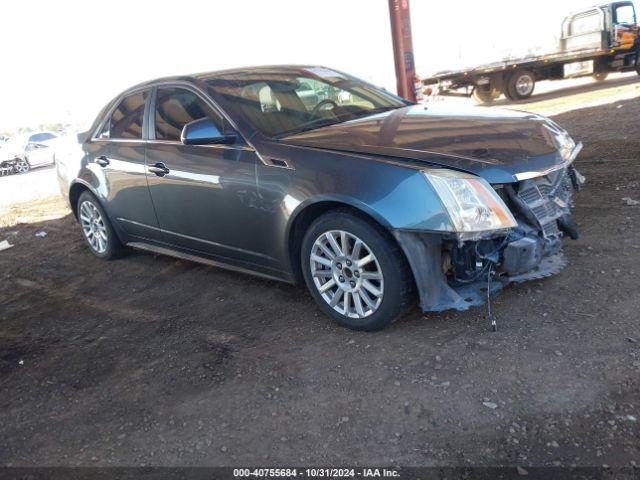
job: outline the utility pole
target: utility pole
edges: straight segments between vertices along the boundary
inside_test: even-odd
[[[389,6],[392,37],[394,54],[395,68],[397,80],[397,92],[399,96],[411,101],[416,101],[415,82],[416,78],[411,28],[409,0],[389,0]]]

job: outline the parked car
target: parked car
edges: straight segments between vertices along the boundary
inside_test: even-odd
[[[563,267],[562,235],[578,236],[570,211],[572,194],[584,180],[572,164],[581,148],[557,123],[535,114],[474,108],[456,111],[441,107],[416,105],[344,73],[320,66],[251,68],[161,79],[136,86],[115,97],[102,111],[89,131],[58,162],[60,185],[71,206],[90,250],[99,258],[114,259],[128,246],[292,283],[304,281],[322,310],[341,324],[357,330],[376,330],[389,324],[413,304],[417,293],[424,312],[478,306],[505,284],[553,275]],[[343,104],[325,98],[311,107],[296,94],[301,82],[346,91]],[[272,96],[278,101],[265,106],[263,99]]]
[[[15,135],[11,137],[4,144],[0,145],[0,169],[14,173],[26,173],[32,168],[55,164],[55,145],[58,135],[52,132],[43,131],[32,133]]]

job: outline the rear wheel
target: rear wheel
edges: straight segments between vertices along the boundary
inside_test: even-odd
[[[528,98],[533,94],[535,87],[535,75],[530,70],[518,70],[507,80],[507,86],[508,98],[515,100],[522,100]]]
[[[492,91],[489,89],[486,90],[481,87],[477,86],[473,89],[472,97],[476,104],[487,104],[492,103],[494,99]]]
[[[347,211],[334,211],[319,217],[308,229],[302,242],[301,259],[305,281],[312,295],[323,311],[340,324],[354,330],[372,331],[383,328],[398,318],[411,304],[415,298],[413,280],[407,263],[400,249],[382,228]]]
[[[506,99],[513,101],[516,100],[516,99],[512,97],[508,90],[504,89],[506,90],[503,92]]]
[[[21,157],[17,158],[14,164],[13,168],[15,173],[22,174],[27,173],[30,169],[31,168],[29,163],[25,158]]]
[[[99,258],[107,260],[113,259],[119,257],[123,253],[124,248],[117,236],[106,214],[95,196],[86,190],[79,196],[77,207],[77,216],[86,242],[93,254]]]
[[[592,75],[592,78],[597,82],[603,82],[608,76],[609,72],[597,72]]]

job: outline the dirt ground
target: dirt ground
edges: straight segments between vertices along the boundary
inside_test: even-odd
[[[89,253],[70,214],[54,221],[31,216],[31,223],[17,224],[24,206],[15,207],[0,236],[16,246],[0,253],[0,465],[240,465],[551,465],[626,466],[640,464],[640,205],[627,205],[626,197],[640,201],[640,102],[633,99],[558,115],[555,119],[586,145],[576,164],[589,181],[577,198],[575,213],[582,238],[565,242],[569,266],[556,277],[507,288],[493,300],[500,331],[489,332],[485,307],[423,317],[416,308],[393,326],[379,333],[355,333],[336,326],[323,316],[304,289],[137,251],[115,262],[100,262]],[[48,214],[65,213],[63,205],[52,202]],[[39,239],[34,233],[44,230],[48,236]]]

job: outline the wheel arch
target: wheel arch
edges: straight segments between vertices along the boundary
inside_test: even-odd
[[[94,187],[83,179],[76,179],[70,186],[68,200],[73,214],[76,220],[78,220],[77,204],[79,199],[83,192],[88,191],[94,196],[104,211],[119,241],[124,244],[126,236],[122,231],[118,223],[114,222],[113,218],[110,212],[106,207],[104,200],[98,193]]]
[[[366,205],[352,199],[334,198],[322,198],[298,207],[289,221],[286,234],[287,244],[287,257],[290,263],[290,269],[296,283],[302,283],[303,279],[300,252],[304,235],[311,224],[322,215],[334,211],[346,211],[380,227],[386,234],[389,240],[395,244],[399,244],[390,231],[392,225],[377,212]],[[405,250],[401,249],[403,256]]]
[[[75,180],[71,185],[69,189],[69,194],[68,196],[70,207],[75,218],[78,219],[77,210],[77,204],[80,196],[84,191],[88,191],[93,194],[97,198],[96,192],[92,189],[90,185],[80,180]]]

